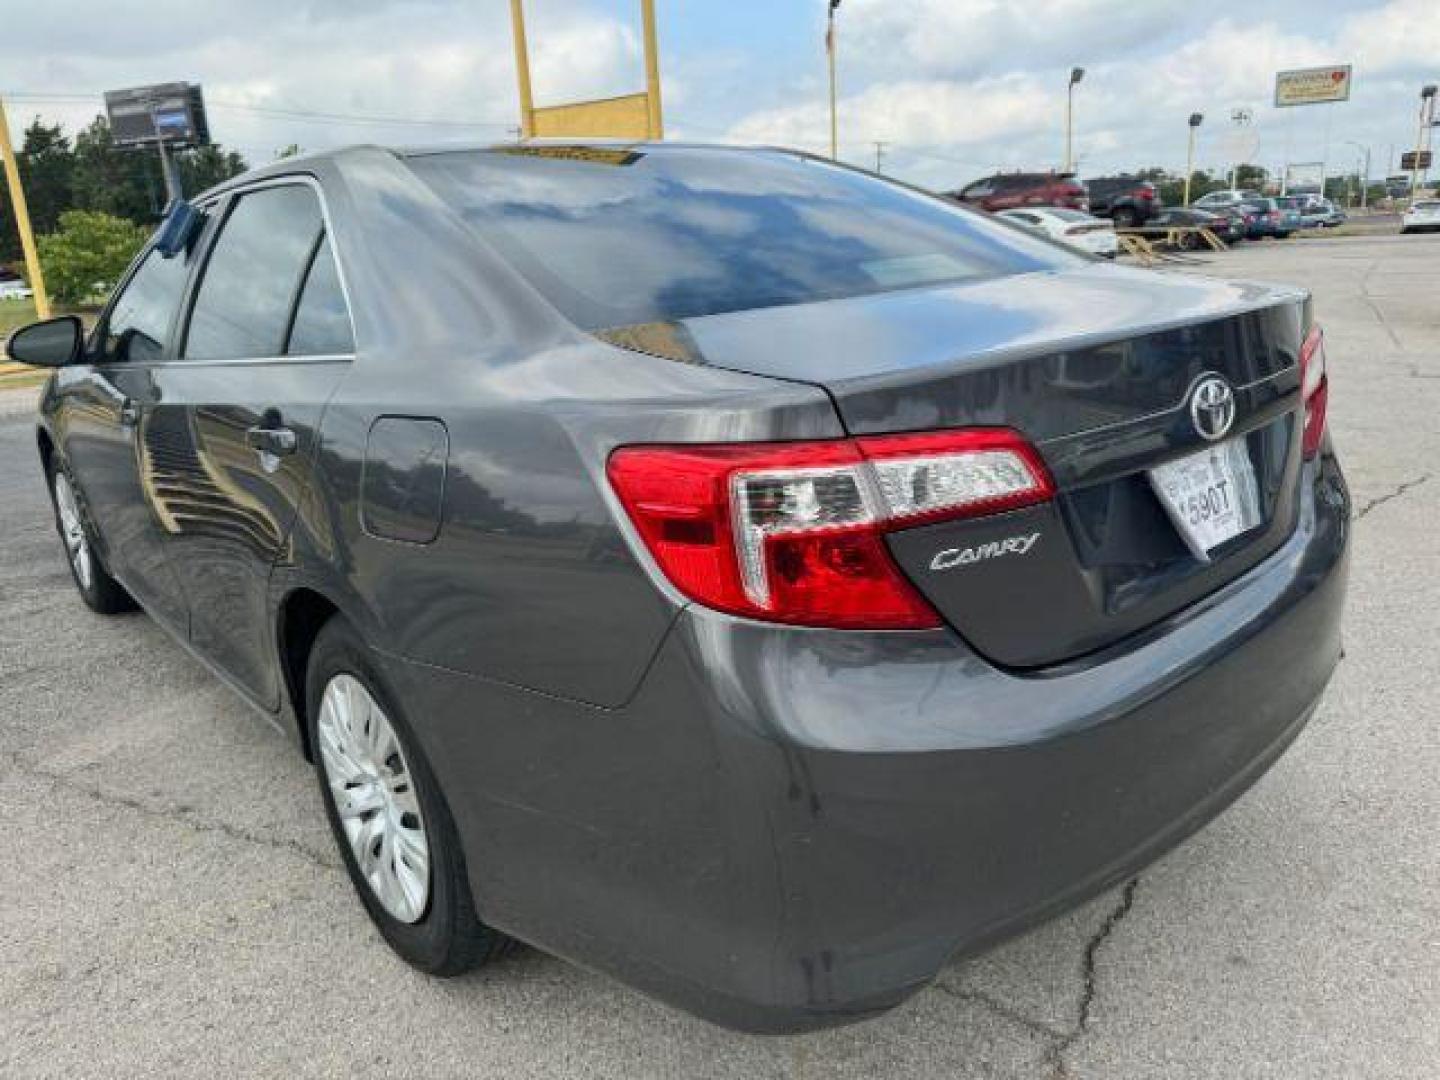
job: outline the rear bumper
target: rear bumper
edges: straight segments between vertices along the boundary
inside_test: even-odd
[[[947,961],[1018,931],[1133,873],[1214,815],[1262,773],[1304,725],[1338,660],[1350,505],[1338,467],[1328,455],[1303,470],[1300,523],[1293,537],[1265,563],[1126,649],[1038,676],[1010,675],[977,658],[949,632],[872,634],[796,631],[690,610],[681,616],[633,702],[604,712],[524,694],[501,723],[477,716],[476,694],[431,671],[415,687],[437,722],[426,738],[459,823],[482,916],[517,935],[727,1026],[772,1033],[842,1023],[890,1007],[929,982]]]

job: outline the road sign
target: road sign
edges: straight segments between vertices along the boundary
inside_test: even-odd
[[[1405,152],[1401,156],[1400,167],[1404,170],[1428,170],[1432,165],[1433,152],[1429,150]]]
[[[1278,72],[1276,78],[1275,107],[1286,107],[1346,101],[1350,99],[1352,67],[1348,64]]]
[[[201,89],[198,85],[179,82],[140,87],[108,92],[104,95],[113,139],[116,147],[152,147],[160,140],[172,148],[203,146],[209,143],[208,125]]]

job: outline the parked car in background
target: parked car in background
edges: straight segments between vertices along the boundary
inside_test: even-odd
[[[958,956],[1018,933],[1133,875],[1240,797],[1303,730],[1339,660],[1352,501],[1327,432],[1325,344],[1308,291],[1106,265],[942,199],[798,152],[675,145],[601,144],[389,151],[371,145],[275,162],[175,207],[87,335],[75,316],[30,325],[9,338],[11,358],[49,369],[32,442],[78,597],[98,614],[141,605],[306,752],[342,864],[378,933],[345,932],[350,950],[382,940],[422,972],[452,976],[503,953],[510,934],[726,1025],[774,1033],[859,1021],[917,994]],[[270,880],[276,936],[292,940],[341,909],[296,902]],[[235,813],[288,813],[292,793],[262,779]],[[66,641],[73,669],[106,677],[90,632]],[[244,741],[215,765],[234,780],[257,774]],[[387,993],[437,995],[387,974],[371,1012],[384,1023]],[[465,995],[507,992],[505,970]],[[368,970],[364,957],[338,955],[337,971]]]
[[[1299,195],[1276,196],[1276,202],[1283,214],[1292,213],[1297,216],[1297,228],[1302,229],[1320,227],[1320,222],[1317,216],[1306,217],[1306,213],[1315,203],[1314,197]]]
[[[1277,238],[1281,237],[1283,216],[1274,199],[1261,196],[1242,203],[1237,207],[1245,214],[1248,239]]]
[[[1440,229],[1440,199],[1421,199],[1416,201],[1403,213],[1401,233],[1411,233]]]
[[[1113,223],[1084,212],[1067,208],[1033,207],[1001,211],[998,216],[1018,223],[1056,241],[1097,256],[1114,258],[1118,252],[1118,241]]]
[[[1143,226],[1158,213],[1161,208],[1156,185],[1127,175],[1119,176],[1094,178],[1086,181],[1091,213],[1097,216],[1111,218],[1119,228]]]
[[[950,196],[955,199],[991,212],[1030,206],[1054,206],[1085,211],[1089,209],[1087,190],[1072,174],[1055,173],[1014,172],[998,174],[973,182]]]
[[[1343,224],[1347,219],[1346,212],[1330,200],[1310,197],[1301,211],[1302,218],[1308,227],[1333,227]]]
[[[1146,227],[1150,229],[1171,228],[1206,228],[1223,242],[1230,243],[1245,237],[1246,226],[1242,215],[1236,211],[1212,212],[1193,208],[1162,208],[1157,215],[1148,222]],[[1193,250],[1208,246],[1198,234],[1188,233],[1178,237],[1178,244],[1182,249]]]
[[[1212,191],[1191,203],[1194,208],[1211,211],[1237,206],[1264,199],[1263,193],[1247,189]]]
[[[0,268],[0,300],[30,299],[34,294],[23,278],[11,271]]]
[[[1306,227],[1301,211],[1300,200],[1287,198],[1271,198],[1266,200],[1279,216],[1276,226],[1276,237],[1283,239]]]

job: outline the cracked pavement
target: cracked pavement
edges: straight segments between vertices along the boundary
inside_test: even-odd
[[[298,752],[140,614],[105,620],[86,613],[70,586],[33,458],[28,394],[0,396],[0,524],[5,574],[0,575],[0,803],[6,872],[0,875],[0,1077],[181,1076],[827,1077],[1433,1077],[1440,1054],[1440,808],[1436,641],[1440,636],[1440,489],[1430,469],[1440,447],[1440,236],[1272,241],[1201,259],[1198,272],[1303,283],[1314,290],[1331,360],[1331,416],[1358,510],[1345,660],[1310,728],[1266,777],[1208,828],[1126,885],[1023,937],[945,971],[934,987],[885,1017],[846,1029],[778,1040],[725,1033],[533,950],[456,981],[427,980],[390,957],[353,898],[325,827],[313,778]]]

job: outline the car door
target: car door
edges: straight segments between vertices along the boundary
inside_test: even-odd
[[[1025,201],[1023,197],[1027,184],[1020,176],[1002,176],[996,179],[993,195],[987,200],[987,208],[993,211],[1020,207]]]
[[[87,345],[86,363],[59,371],[56,386],[60,399],[57,422],[61,451],[72,472],[89,519],[98,535],[107,568],[153,616],[183,637],[188,631],[188,605],[178,579],[166,559],[162,526],[153,511],[154,477],[144,467],[144,414],[159,398],[160,373],[173,353],[173,337],[192,260],[191,252],[167,257],[152,248],[144,252],[109,304]]]
[[[275,560],[287,557],[291,528],[308,491],[321,414],[354,356],[353,330],[317,184],[299,177],[242,190],[215,208],[219,229],[189,293],[188,314],[176,361],[161,372],[162,384],[147,416],[148,450],[157,476],[158,506],[171,561],[191,602],[191,644],[263,706],[278,706],[280,686],[266,592]]]

